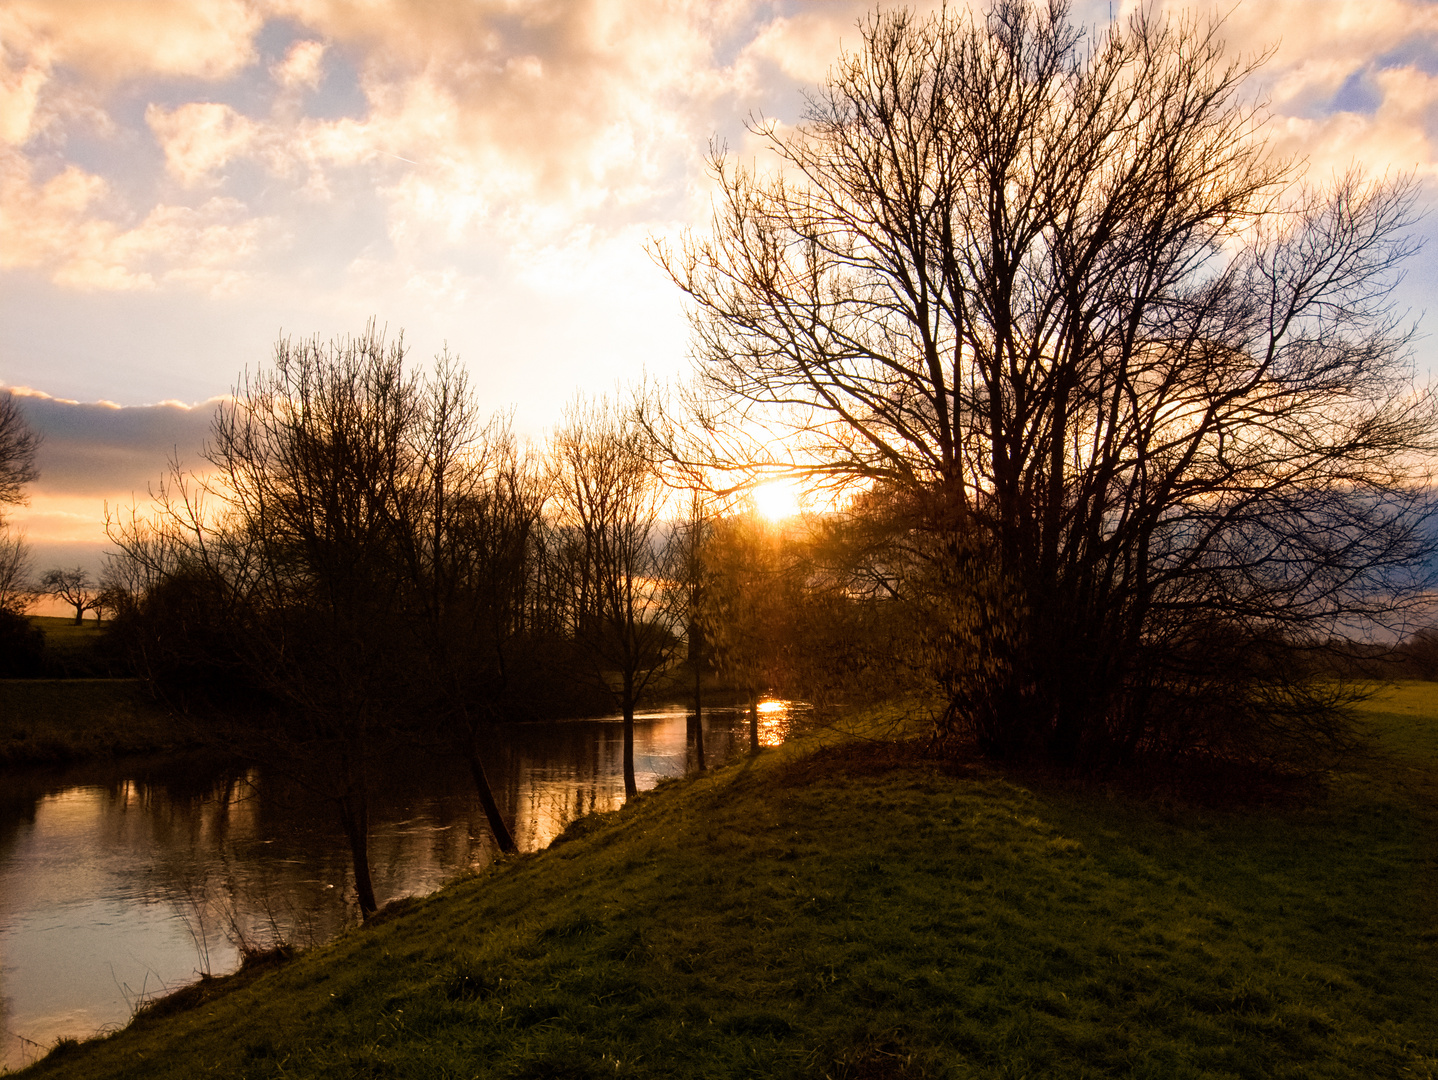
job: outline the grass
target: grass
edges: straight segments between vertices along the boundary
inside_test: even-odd
[[[29,616],[30,623],[43,632],[45,638],[44,659],[44,673],[51,676],[67,678],[104,676],[115,674],[112,660],[104,655],[103,643],[110,626],[89,618],[77,625],[72,617]]]
[[[104,633],[108,628],[108,623],[104,624],[89,616],[77,625],[72,617],[38,616],[31,615],[28,620],[47,635],[47,646],[74,647],[78,648],[86,647],[103,637]]]
[[[145,691],[139,679],[0,679],[0,766],[59,762],[143,752],[169,751],[198,744],[196,734],[156,703]]]
[[[1412,684],[1369,704],[1374,750],[1321,794],[1293,804],[1209,809],[1009,774],[983,765],[943,771],[900,746],[786,749],[699,779],[667,784],[617,813],[582,819],[547,852],[507,861],[288,963],[141,1014],[130,1028],[98,1041],[65,1045],[26,1077],[832,1077],[1433,1077],[1438,1066],[1438,687]]]

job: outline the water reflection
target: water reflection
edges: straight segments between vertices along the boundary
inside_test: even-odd
[[[209,972],[221,973],[237,966],[240,946],[264,947],[280,940],[306,945],[325,940],[355,917],[347,853],[330,806],[284,777],[194,757],[57,770],[18,770],[0,775],[0,1066],[18,1067],[43,1053],[60,1036],[82,1036],[126,1022],[137,1003]],[[495,851],[465,766],[451,759],[417,755],[392,762],[374,786],[370,860],[379,901],[432,891],[450,878],[488,863]],[[521,850],[542,848],[578,815],[623,804],[622,725],[614,720],[526,725],[498,733],[487,748],[487,767]],[[694,768],[686,712],[668,711],[636,717],[636,776],[641,789]],[[747,746],[747,716],[735,710],[713,710],[705,715],[705,753],[712,764],[724,761]],[[760,742],[774,746],[789,734],[798,711],[784,702],[760,704]]]

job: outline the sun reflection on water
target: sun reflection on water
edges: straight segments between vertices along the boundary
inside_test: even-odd
[[[775,747],[780,745],[792,734],[796,714],[810,709],[809,703],[780,699],[764,699],[757,702],[759,743],[764,747]]]

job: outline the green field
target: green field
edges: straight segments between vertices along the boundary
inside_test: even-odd
[[[1213,808],[1010,774],[984,764],[942,770],[901,744],[788,748],[698,779],[668,784],[620,812],[584,819],[546,853],[511,860],[282,966],[214,981],[142,1015],[129,1029],[97,1042],[66,1046],[24,1075],[76,1077],[851,1077],[1433,1077],[1438,1065],[1438,687],[1415,683],[1381,695],[1363,714],[1373,729],[1372,751],[1321,790],[1295,800]]]

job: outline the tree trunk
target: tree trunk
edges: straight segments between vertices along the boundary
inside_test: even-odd
[[[758,715],[758,704],[757,695],[751,691],[749,699],[750,727],[750,752],[754,754],[758,753],[760,749]]]
[[[694,728],[697,771],[705,772],[704,744],[702,722],[702,698],[701,693],[702,667],[696,658],[694,662],[695,671],[694,688]]]
[[[502,816],[486,774],[480,754],[471,741],[467,754],[471,774],[493,836],[501,851],[505,853],[514,853],[517,849],[513,836]]]
[[[362,917],[366,920],[378,910],[374,892],[367,851],[368,815],[366,794],[362,791],[345,795],[338,800],[342,825],[351,850],[357,897]]]
[[[85,609],[84,605],[80,603],[76,603],[76,612],[74,625],[78,626],[82,625],[83,615]]]
[[[634,705],[631,697],[626,695],[623,705],[623,765],[626,799],[633,799],[637,794],[634,761]]]

